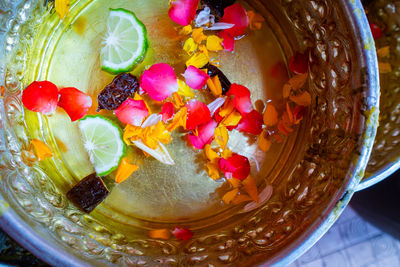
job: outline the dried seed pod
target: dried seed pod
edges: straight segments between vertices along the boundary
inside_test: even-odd
[[[68,199],[73,202],[73,204],[84,212],[89,213],[106,198],[109,193],[109,191],[104,184],[101,178],[97,177],[95,173],[93,173],[83,179],[70,190],[68,191],[67,196]]]
[[[139,83],[137,78],[129,73],[122,73],[115,77],[111,83],[104,88],[98,96],[98,106],[97,111],[100,111],[102,109],[110,110],[114,110],[118,108],[126,99],[139,89]]]
[[[202,68],[203,69],[207,69],[207,73],[211,78],[217,75],[221,84],[222,90],[222,94],[225,95],[229,90],[231,86],[231,83],[222,71],[217,67],[209,63]]]

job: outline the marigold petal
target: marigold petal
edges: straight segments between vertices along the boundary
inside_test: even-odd
[[[198,48],[200,52],[200,53],[204,54],[204,55],[207,59],[209,62],[210,58],[209,60],[209,55],[208,51],[206,47],[206,45],[202,44],[201,43],[198,47]]]
[[[214,136],[216,141],[220,147],[224,150],[229,140],[229,134],[227,128],[223,126],[219,126],[221,127],[217,127],[215,130]]]
[[[180,95],[181,94],[175,93],[173,93],[172,95],[173,101],[173,103],[174,107],[178,109],[184,106],[184,104]]]
[[[255,30],[260,30],[262,26],[262,24],[265,20],[264,19],[261,15],[256,12],[252,10],[248,11],[247,10],[247,15],[249,18],[249,25],[250,29],[254,31]]]
[[[222,88],[220,85],[219,87],[214,83],[214,79],[211,78],[207,80],[207,85],[209,89],[212,93],[214,96],[218,97],[222,95]],[[215,77],[217,77],[216,75]]]
[[[255,180],[252,176],[248,176],[245,180],[242,181],[242,183],[246,191],[252,199],[256,202],[260,201],[259,200],[258,191],[257,185]]]
[[[231,179],[227,179],[230,184],[235,188],[238,188],[241,183],[242,182],[238,179],[234,178],[229,178]]]
[[[69,8],[69,0],[55,0],[55,9],[60,18],[60,19],[64,19],[68,14]]]
[[[173,68],[167,64],[163,63],[159,63],[151,66],[149,69],[145,70],[141,77],[140,82],[140,86],[143,90],[147,92],[152,99],[157,101],[161,101],[169,97],[173,93],[178,91],[178,84],[176,75]]]
[[[288,136],[292,131],[293,133],[293,128],[292,130],[289,126],[285,125],[281,120],[279,123],[278,121],[278,125],[277,127],[280,133],[281,133],[286,136]]]
[[[206,144],[204,148],[204,152],[207,159],[209,161],[213,163],[218,162],[219,158],[220,158],[218,154],[212,149],[210,144]]]
[[[197,28],[193,30],[192,35],[193,39],[197,44],[201,44],[202,41],[207,40],[207,36],[203,34],[203,28]]]
[[[271,127],[277,124],[278,122],[278,113],[274,105],[270,103],[268,103],[265,109],[263,117],[264,124],[269,127]]]
[[[295,120],[294,122],[294,119],[293,113],[290,107],[289,102],[287,102],[286,105],[286,112],[288,117],[289,123],[294,124]]]
[[[209,162],[206,164],[207,172],[208,174],[211,179],[216,180],[220,178],[219,167],[217,163]]]
[[[183,50],[187,52],[188,55],[193,55],[193,53],[197,50],[198,46],[199,45],[195,43],[193,39],[194,38],[188,38],[185,42],[183,48]]]
[[[37,157],[39,161],[41,161],[47,158],[49,158],[53,156],[53,154],[49,146],[48,146],[43,142],[42,141],[37,139],[33,139],[31,142],[34,148],[36,156]]]
[[[236,196],[238,194],[239,190],[240,189],[236,188],[226,193],[222,198],[222,199],[226,204],[230,204],[232,201]]]
[[[242,119],[242,115],[237,111],[236,110],[227,115],[221,122],[220,121],[221,125],[228,127],[231,126],[236,127]]]
[[[208,56],[204,53],[200,52],[198,52],[194,54],[190,59],[186,61],[186,66],[188,67],[191,65],[195,67],[200,68],[204,67],[209,61],[209,60]]]
[[[182,35],[187,35],[191,33],[192,31],[193,30],[191,25],[188,25],[183,27],[179,30],[179,34]]]
[[[187,108],[186,107],[182,107],[174,116],[171,123],[167,126],[167,130],[170,132],[181,126],[185,129],[186,129],[187,112]]]
[[[265,131],[258,136],[258,146],[261,150],[265,152],[269,151],[270,148],[272,143],[271,142],[269,138],[269,136],[267,132]]]
[[[231,157],[232,157],[233,153],[230,149],[226,148],[225,151],[224,149],[221,155],[222,158],[227,159]]]
[[[381,48],[380,47],[377,51],[377,54],[379,58],[384,58],[389,56],[390,54],[390,46],[385,46]]]
[[[310,93],[306,91],[304,91],[304,92],[298,95],[291,95],[289,99],[298,105],[303,106],[310,106],[312,101]]]
[[[244,202],[252,201],[252,198],[250,196],[243,194],[239,194],[232,200],[232,204],[237,205]]]
[[[169,240],[171,237],[171,231],[167,229],[155,229],[157,230],[152,230],[148,232],[149,237],[155,239]]]
[[[120,183],[127,179],[127,178],[131,176],[131,174],[139,169],[139,166],[135,164],[131,164],[128,162],[128,158],[124,157],[121,161],[120,165],[118,167],[117,172],[115,177],[115,181],[116,183]]]
[[[390,73],[392,71],[392,67],[390,63],[382,62],[378,62],[379,72],[379,73],[383,74]]]
[[[208,50],[213,51],[219,51],[225,49],[222,46],[223,39],[222,39],[215,35],[210,35],[212,36],[208,36],[207,39],[206,46]]]
[[[177,92],[179,95],[184,96],[190,98],[194,98],[195,95],[194,94],[190,87],[183,81],[179,79],[178,80],[178,88],[179,88]]]

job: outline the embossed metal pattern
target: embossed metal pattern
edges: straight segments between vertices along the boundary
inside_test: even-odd
[[[400,74],[399,69],[400,65],[399,60],[399,35],[398,28],[400,25],[400,2],[392,0],[379,0],[375,1],[371,1],[367,7],[369,11],[368,15],[374,23],[385,29],[384,36],[376,40],[376,44],[377,50],[388,45],[390,48],[390,56],[380,61],[391,64],[392,70],[388,73],[382,73],[380,81],[381,89],[381,113],[379,121],[379,125],[373,151],[366,171],[364,180],[360,185],[359,190],[366,188],[375,184],[386,178],[400,168],[400,132],[399,128],[400,122]]]
[[[47,12],[40,1],[0,1],[0,20],[5,53],[0,58],[2,83],[6,88],[5,98],[0,101],[0,150],[1,198],[9,202],[11,209],[0,220],[0,224],[12,236],[25,240],[27,246],[33,253],[54,265],[115,264],[126,266],[154,266],[167,265],[172,266],[211,265],[218,266],[232,265],[239,266],[265,263],[286,264],[293,260],[307,249],[326,232],[347,204],[362,177],[375,135],[378,109],[378,85],[375,51],[365,16],[359,1],[315,0],[294,1],[290,0],[268,1],[269,5],[281,6],[282,14],[277,14],[276,21],[292,25],[293,37],[291,41],[292,49],[308,49],[310,62],[310,90],[313,96],[313,108],[302,127],[305,142],[298,142],[303,146],[299,148],[297,167],[287,170],[274,184],[274,191],[270,200],[263,206],[252,212],[236,214],[218,228],[196,230],[194,238],[187,243],[153,240],[143,236],[132,239],[107,226],[92,216],[81,213],[67,200],[62,192],[35,163],[29,160],[28,145],[20,96],[27,52],[34,36],[33,28],[24,26],[27,22],[34,23],[39,21],[42,13]],[[261,2],[254,0],[254,7],[261,6]]]

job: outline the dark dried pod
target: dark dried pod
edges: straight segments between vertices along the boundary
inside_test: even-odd
[[[84,212],[89,213],[106,198],[109,193],[109,191],[104,184],[101,178],[97,177],[95,173],[93,173],[83,179],[70,190],[69,190],[67,194],[67,198],[77,207]]]
[[[207,5],[210,9],[212,14],[213,14],[218,18],[222,18],[222,17],[224,14],[224,9],[229,6],[233,4],[234,4],[235,0],[201,0],[201,4],[203,5]]]
[[[229,90],[231,86],[231,83],[222,71],[217,67],[209,63],[202,68],[203,69],[207,69],[207,74],[211,77],[218,76],[219,80],[221,84],[222,90],[222,94],[225,95]]]
[[[122,73],[115,77],[111,83],[104,88],[98,96],[98,106],[97,111],[100,111],[102,109],[110,110],[114,110],[118,108],[123,102],[135,92],[139,90],[139,83],[137,78],[129,73]]]

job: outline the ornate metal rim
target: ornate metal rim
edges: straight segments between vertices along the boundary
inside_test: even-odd
[[[353,22],[359,31],[360,42],[362,42],[364,55],[367,65],[366,70],[369,75],[369,79],[368,83],[370,90],[370,94],[367,100],[367,110],[371,110],[371,114],[367,121],[366,129],[364,133],[365,138],[363,142],[363,147],[356,162],[352,177],[342,197],[337,203],[331,213],[325,219],[321,218],[319,226],[315,226],[314,232],[305,240],[294,248],[295,244],[287,248],[288,253],[286,257],[273,264],[273,266],[285,266],[291,263],[303,254],[315,244],[330,228],[333,225],[350,201],[355,192],[361,190],[374,184],[385,178],[384,176],[377,176],[372,181],[368,180],[361,182],[360,181],[364,176],[364,171],[368,163],[370,155],[372,151],[374,141],[377,129],[379,113],[379,100],[380,96],[379,75],[377,58],[375,46],[366,15],[362,4],[360,0],[345,0],[351,14]],[[388,173],[392,170],[385,171]],[[400,161],[396,164],[400,165]]]
[[[281,253],[286,255],[277,262],[273,263],[280,266],[288,264],[297,258],[313,245],[330,227],[341,213],[348,203],[353,193],[357,190],[360,180],[363,176],[365,167],[366,167],[376,132],[379,108],[379,79],[376,56],[371,34],[369,30],[368,23],[361,4],[360,0],[345,0],[343,1],[348,7],[348,9],[351,13],[353,22],[359,30],[360,36],[360,40],[365,48],[364,54],[367,64],[366,70],[369,78],[368,84],[370,88],[366,106],[367,110],[371,110],[366,128],[364,132],[364,139],[359,157],[355,159],[350,181],[341,200],[335,206],[332,212],[326,217],[315,223],[314,227],[310,231],[314,232],[300,244],[293,244],[287,248]],[[23,218],[18,216],[12,209],[7,210],[8,204],[5,203],[0,195],[0,214],[4,214],[0,219],[0,226],[12,237],[18,240],[23,246],[42,259],[53,265],[68,266],[87,266],[83,259],[68,253],[62,245],[52,243],[43,238],[39,233],[32,228],[28,227]]]

